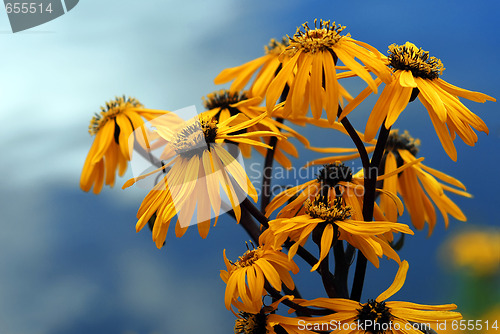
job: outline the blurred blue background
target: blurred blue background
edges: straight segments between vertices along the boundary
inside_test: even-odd
[[[353,38],[369,43],[384,52],[390,44],[411,41],[442,60],[446,69],[442,78],[458,86],[500,97],[498,4],[493,1],[437,1],[431,2],[395,1],[262,1],[242,2],[229,0],[153,1],[129,2],[111,1],[82,1],[69,13],[51,22],[24,32],[12,34],[5,11],[0,9],[0,119],[2,124],[0,150],[2,154],[0,200],[2,231],[0,235],[0,333],[49,333],[53,334],[82,333],[231,333],[235,318],[223,305],[224,285],[218,274],[223,267],[222,250],[226,247],[229,257],[236,259],[245,249],[246,234],[230,219],[222,220],[203,241],[193,228],[181,240],[169,233],[166,247],[157,251],[147,230],[135,234],[135,213],[146,192],[135,187],[122,191],[119,187],[131,176],[130,172],[112,189],[106,187],[99,196],[85,193],[79,189],[79,175],[92,140],[87,131],[89,121],[101,104],[117,95],[133,95],[148,107],[174,110],[194,104],[201,110],[201,97],[214,90],[213,78],[224,68],[238,65],[260,56],[269,39],[293,34],[298,26],[315,18],[332,19],[345,26]],[[447,232],[439,219],[434,235],[428,239],[424,231],[408,239],[401,256],[410,262],[409,279],[395,299],[426,303],[453,303],[454,278],[444,273],[436,256],[440,244],[446,236],[468,224],[498,225],[498,178],[500,123],[497,103],[465,103],[489,125],[490,135],[480,134],[476,147],[470,148],[457,139],[458,162],[454,163],[445,155],[423,106],[417,101],[407,109],[396,125],[421,139],[426,164],[461,179],[475,198],[466,199],[451,195],[470,220],[465,224],[452,220]],[[374,298],[391,284],[396,268],[394,263],[384,260],[379,270],[369,268],[363,298]],[[351,146],[348,138],[310,128],[305,129],[316,146]],[[321,296],[320,280],[313,274],[311,280],[298,282],[307,299]],[[365,108],[352,115],[352,121],[362,131],[369,109]],[[361,80],[350,80],[344,84],[354,94],[364,88]],[[304,150],[295,163],[299,166],[318,156]]]

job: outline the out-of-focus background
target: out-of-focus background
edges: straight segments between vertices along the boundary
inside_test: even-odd
[[[293,34],[298,26],[316,18],[331,19],[346,26],[353,38],[369,43],[384,52],[390,44],[411,41],[442,60],[446,69],[442,78],[458,86],[500,97],[498,55],[500,51],[498,5],[493,1],[436,1],[432,2],[390,1],[258,1],[246,2],[225,0],[153,1],[82,1],[69,13],[44,25],[16,34],[11,33],[5,10],[0,10],[0,118],[1,124],[0,205],[2,226],[0,236],[0,333],[14,334],[121,333],[231,333],[235,317],[223,306],[224,284],[219,277],[224,247],[233,259],[245,251],[246,234],[230,219],[222,220],[203,241],[194,228],[179,240],[170,232],[165,248],[157,250],[147,229],[135,234],[135,214],[146,192],[139,188],[120,189],[130,172],[113,189],[105,188],[99,196],[79,190],[79,175],[92,140],[87,130],[90,119],[104,102],[122,94],[134,96],[148,107],[175,110],[192,104],[202,110],[201,97],[214,90],[213,78],[224,68],[238,65],[260,56],[269,39]],[[423,106],[416,101],[404,113],[395,127],[408,130],[422,141],[421,152],[426,164],[460,179],[474,196],[472,200],[450,195],[468,217],[467,224],[452,220],[446,232],[441,218],[432,237],[426,239],[426,230],[407,240],[401,256],[411,263],[406,285],[394,298],[428,304],[456,302],[472,317],[479,317],[474,299],[498,289],[498,273],[488,278],[487,291],[477,292],[472,269],[455,270],[451,248],[439,246],[450,236],[469,228],[498,233],[498,211],[500,124],[497,103],[464,102],[489,125],[490,135],[480,133],[476,147],[470,148],[457,139],[458,161],[454,163],[445,155]],[[363,299],[374,298],[390,285],[396,270],[395,263],[383,260],[378,271],[369,265]],[[352,146],[348,139],[309,127],[301,130],[318,146]],[[313,280],[298,282],[307,299],[321,296],[320,280],[311,274]],[[352,115],[352,122],[362,130],[370,110],[366,108]],[[345,82],[353,95],[364,87],[360,79]],[[302,150],[297,166],[319,156]],[[493,264],[498,265],[498,248],[493,248]],[[466,238],[459,242],[471,246],[472,240]],[[475,255],[479,260],[484,254],[479,251]]]

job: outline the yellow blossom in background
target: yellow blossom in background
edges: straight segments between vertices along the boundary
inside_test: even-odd
[[[249,132],[240,132],[262,120],[266,115],[250,119],[240,113],[219,123],[206,114],[201,114],[186,122],[167,122],[155,119],[156,132],[167,144],[163,153],[164,157],[172,159],[166,165],[155,171],[130,180],[122,188],[128,187],[140,180],[159,171],[164,171],[165,175],[146,196],[138,210],[136,230],[140,231],[153,216],[154,221],[152,237],[159,249],[163,246],[171,220],[177,215],[178,217],[175,229],[177,237],[182,237],[194,218],[201,238],[205,238],[209,232],[212,216],[217,220],[222,204],[220,187],[229,200],[236,219],[239,222],[241,216],[240,201],[248,195],[257,203],[257,193],[241,165],[226,149],[222,144],[226,141],[242,143],[269,148],[269,146],[257,140],[263,136],[273,136],[284,138],[282,134],[269,131]],[[170,114],[168,120],[175,115]],[[196,218],[193,217],[196,208]]]
[[[88,192],[93,186],[93,191],[96,195],[101,191],[103,184],[114,186],[116,172],[120,177],[126,172],[128,161],[131,161],[132,152],[132,147],[129,147],[129,137],[133,134],[135,130],[140,128],[144,131],[144,135],[139,138],[134,138],[144,149],[148,144],[143,140],[147,138],[143,117],[150,119],[159,114],[168,113],[149,109],[145,109],[141,103],[134,98],[127,98],[123,96],[107,102],[105,107],[101,107],[101,112],[93,117],[89,126],[89,133],[95,138],[85,161],[81,175],[80,182],[81,189]]]
[[[396,301],[386,301],[402,288],[404,284],[409,266],[407,261],[403,261],[400,266],[392,285],[375,299],[370,299],[365,303],[361,303],[351,300],[339,298],[320,298],[303,302],[296,301],[303,306],[313,306],[326,308],[336,312],[334,314],[311,319],[308,323],[327,323],[331,321],[340,323],[340,327],[345,324],[347,329],[340,332],[346,334],[354,333],[364,334],[367,332],[374,334],[392,333],[397,334],[422,334],[421,331],[412,327],[412,323],[433,324],[440,322],[448,322],[463,318],[460,313],[450,311],[457,308],[455,304],[437,305],[425,305],[408,302]],[[357,326],[358,322],[365,325],[361,328]],[[388,327],[384,330],[384,325]]]
[[[483,321],[483,329],[478,332],[480,332],[486,334],[497,334],[500,330],[500,304],[498,301],[497,304],[492,307],[491,307],[490,311],[481,317]],[[488,328],[486,328],[486,327],[486,322],[487,320]],[[498,244],[498,239],[497,241],[497,246]],[[498,260],[497,263],[498,265]]]
[[[382,55],[373,47],[365,43],[352,39],[349,34],[345,35],[339,34],[346,28],[329,21],[319,20],[319,27],[316,20],[314,29],[310,28],[307,23],[302,25],[303,31],[299,28],[281,55],[281,59],[283,67],[271,83],[266,93],[266,104],[268,112],[272,113],[278,100],[282,94],[287,84],[290,89],[285,100],[277,109],[283,108],[282,113],[283,117],[291,120],[307,116],[309,105],[314,119],[319,119],[324,109],[330,124],[336,120],[341,96],[350,96],[338,82],[336,63],[338,59],[350,70],[366,82],[373,91],[377,92],[377,87],[369,72],[373,72],[385,82],[391,82],[391,73],[382,60]],[[365,66],[356,61],[355,58],[362,62]]]
[[[460,102],[459,97],[465,98],[477,102],[496,101],[495,99],[485,94],[462,89],[442,80],[439,76],[444,69],[440,60],[434,57],[429,56],[429,53],[408,42],[403,45],[392,44],[389,48],[389,55],[387,63],[394,73],[394,80],[386,86],[380,95],[368,119],[365,130],[365,138],[368,142],[374,138],[383,122],[387,129],[392,126],[410,101],[418,97],[427,110],[437,134],[445,151],[453,161],[457,161],[457,154],[453,141],[457,133],[468,146],[474,146],[478,139],[476,134],[472,128],[488,133],[488,129],[483,121]],[[374,89],[370,86],[358,95],[343,111],[339,119],[347,115],[363,101]],[[376,86],[380,85],[382,81],[376,80]]]
[[[282,287],[282,282],[291,290],[295,289],[295,285],[289,271],[297,275],[299,270],[298,266],[283,253],[267,245],[263,245],[253,249],[249,249],[234,263],[227,259],[225,249],[223,254],[226,270],[221,270],[220,275],[222,279],[226,284],[225,299],[225,305],[227,309],[231,309],[232,304],[238,309],[249,313],[258,313],[261,309],[263,304],[262,297],[266,294],[265,283],[268,282],[276,291],[281,291]]]
[[[472,229],[466,230],[451,237],[443,248],[443,255],[446,263],[452,263],[455,267],[467,270],[470,273],[480,276],[485,276],[492,275],[499,272],[500,268],[500,229]]]

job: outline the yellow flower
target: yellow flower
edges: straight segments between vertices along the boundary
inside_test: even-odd
[[[401,136],[398,130],[392,130],[389,136],[383,161],[385,176],[378,178],[384,181],[383,189],[396,195],[396,191],[400,194],[412,220],[413,225],[419,230],[423,229],[426,222],[429,226],[429,236],[431,235],[436,222],[435,205],[442,214],[446,228],[449,223],[448,214],[461,221],[466,221],[466,217],[460,209],[444,192],[448,191],[466,197],[472,197],[466,191],[465,186],[458,180],[446,174],[431,168],[417,161],[416,155],[418,151],[419,140],[415,140],[406,132]],[[380,208],[388,221],[397,221],[397,210],[395,205],[386,198],[382,197],[380,203]],[[412,164],[402,170],[395,171],[406,164]],[[374,214],[380,217],[381,215],[376,208]],[[455,187],[462,188],[464,191],[453,188]]]
[[[304,117],[307,113],[310,105],[313,117],[319,120],[324,109],[330,123],[334,122],[336,118],[341,95],[348,95],[338,81],[336,70],[337,59],[343,62],[345,68],[350,70],[366,82],[376,93],[377,87],[369,72],[373,72],[385,82],[391,82],[391,73],[382,60],[382,55],[373,47],[365,43],[352,39],[349,34],[340,36],[341,31],[346,28],[329,21],[319,20],[319,27],[311,30],[306,23],[302,25],[303,31],[299,28],[293,38],[290,38],[289,44],[281,55],[281,59],[283,67],[270,84],[266,94],[266,102],[268,113],[272,112],[278,99],[282,95],[285,85],[289,84],[290,90],[283,105],[283,117],[293,119]],[[359,59],[366,67],[357,62],[355,58]]]
[[[230,117],[242,113],[250,119],[258,117],[266,113],[265,108],[259,106],[263,98],[255,97],[251,98],[247,97],[246,93],[233,92],[224,90],[221,90],[210,94],[204,100],[205,106],[208,110],[206,113],[221,122],[226,120]],[[270,131],[279,132],[281,129],[288,138],[292,137],[296,138],[307,147],[309,147],[309,143],[307,139],[291,128],[277,121],[270,117],[265,117],[245,130],[249,132]],[[290,160],[285,154],[298,158],[298,151],[294,145],[288,140],[282,140],[277,142],[274,154],[274,159],[279,163],[286,168],[291,168],[292,164]],[[256,146],[244,143],[240,143],[238,146],[245,158],[250,158],[252,147],[265,157],[268,149],[260,146]],[[269,137],[262,137],[261,141],[269,145]]]
[[[121,177],[127,169],[127,163],[131,158],[132,153],[129,147],[129,138],[135,130],[142,127],[146,131],[144,127],[144,122],[141,116],[151,119],[152,115],[155,111],[143,108],[142,104],[134,98],[128,98],[124,97],[118,97],[114,100],[107,102],[105,107],[101,107],[101,112],[92,118],[89,127],[89,133],[95,138],[84,164],[80,180],[80,185],[81,189],[87,192],[93,187],[93,191],[96,195],[100,192],[104,183],[110,186],[114,186],[116,171]],[[139,138],[134,138],[142,145],[146,144],[141,142]]]
[[[280,210],[277,216],[279,218],[289,218],[306,213],[304,204],[306,200],[312,201],[325,190],[331,199],[337,195],[341,195],[347,205],[354,209],[355,214],[361,213],[362,202],[362,197],[364,193],[363,180],[355,177],[353,178],[352,172],[350,168],[341,163],[337,163],[324,165],[322,169],[318,172],[317,178],[300,185],[289,188],[274,197],[270,204],[266,208],[266,216],[268,217],[276,210],[284,204],[289,202],[285,207]],[[355,217],[362,220],[362,216]]]
[[[241,165],[222,145],[225,140],[240,144],[242,143],[269,148],[270,147],[254,139],[266,136],[275,136],[283,139],[283,134],[267,131],[240,133],[245,129],[261,121],[265,114],[250,120],[246,116],[239,114],[218,123],[208,115],[202,114],[184,123],[180,122],[171,112],[166,120],[155,119],[153,123],[159,136],[167,143],[163,156],[172,160],[160,169],[130,180],[123,186],[125,188],[146,177],[159,171],[171,167],[162,179],[147,195],[138,209],[136,231],[141,230],[155,214],[152,237],[159,249],[163,246],[171,220],[177,215],[176,234],[180,238],[194,219],[201,237],[205,238],[209,231],[211,219],[215,217],[216,221],[221,209],[222,200],[220,190],[220,186],[229,200],[238,223],[241,216],[240,201],[248,195],[257,202],[257,194]],[[193,217],[196,208],[197,216]]]
[[[264,97],[266,91],[270,83],[280,68],[281,63],[278,58],[278,57],[288,44],[288,37],[284,37],[281,42],[271,38],[269,45],[265,47],[265,55],[239,66],[223,70],[214,80],[214,83],[218,85],[234,80],[230,88],[230,92],[237,92],[242,90],[247,84],[255,73],[258,72],[249,90],[252,96],[259,97],[257,96]]]
[[[282,245],[289,237],[294,243],[287,252],[290,259],[295,255],[299,246],[304,244],[312,233],[314,241],[320,246],[320,257],[318,262],[310,271],[316,270],[321,262],[328,254],[333,244],[338,240],[345,240],[364,254],[366,258],[378,268],[379,264],[378,258],[384,255],[400,263],[399,256],[389,245],[382,234],[390,232],[399,232],[413,234],[407,225],[385,221],[379,221],[367,222],[356,219],[351,219],[351,216],[360,217],[360,214],[354,214],[352,208],[346,205],[341,197],[335,197],[333,200],[319,194],[312,200],[308,199],[304,202],[305,214],[289,218],[280,218],[270,221],[269,225],[275,238],[274,247]]]
[[[282,282],[292,291],[295,287],[294,283],[289,272],[297,274],[299,270],[298,266],[283,253],[268,246],[264,245],[253,249],[249,249],[234,263],[228,260],[224,249],[224,260],[227,270],[221,270],[220,275],[222,279],[226,284],[225,297],[225,305],[227,309],[231,309],[231,304],[240,310],[250,313],[258,313],[263,305],[262,296],[266,294],[265,287],[266,280],[276,291],[281,291],[282,286]]]
[[[319,298],[314,300],[303,302],[296,302],[303,306],[313,306],[326,308],[335,311],[334,314],[316,318],[309,320],[309,323],[328,323],[330,322],[343,329],[341,332],[347,334],[354,333],[364,334],[367,332],[373,334],[393,333],[396,334],[423,334],[420,330],[416,329],[416,324],[435,324],[439,322],[458,320],[462,318],[461,314],[457,312],[452,312],[457,306],[453,304],[439,305],[423,305],[409,302],[393,301],[385,301],[399,291],[404,284],[407,272],[409,266],[407,261],[403,261],[400,266],[395,278],[391,286],[374,300],[370,300],[366,303],[361,304],[355,301],[341,298]]]
[[[499,272],[500,268],[500,230],[495,229],[489,230],[468,230],[454,236],[448,241],[444,249],[446,252],[446,262],[452,262],[456,267],[465,269],[469,272],[481,276],[485,276],[492,275]]]
[[[440,60],[434,57],[430,57],[429,53],[409,42],[401,46],[394,44],[389,47],[388,66],[394,71],[394,80],[384,88],[367,121],[365,132],[365,139],[369,141],[374,138],[385,118],[385,127],[388,128],[393,125],[408,103],[414,100],[417,96],[427,110],[437,134],[444,149],[451,159],[456,161],[457,154],[453,141],[457,133],[467,145],[474,146],[478,139],[476,134],[472,128],[488,133],[488,129],[483,121],[460,102],[459,97],[465,98],[476,102],[497,101],[486,94],[466,90],[450,84],[438,77],[444,69]],[[370,87],[363,91],[352,101],[346,107],[341,114],[340,119],[347,115],[367,97],[374,88]],[[379,85],[381,81],[377,80],[375,85]]]

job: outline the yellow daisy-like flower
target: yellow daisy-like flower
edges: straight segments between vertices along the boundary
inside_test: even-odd
[[[350,70],[365,81],[376,93],[377,87],[369,72],[373,72],[385,82],[390,82],[391,74],[382,59],[382,55],[373,47],[365,43],[352,39],[349,34],[345,35],[340,34],[345,27],[326,21],[319,20],[319,26],[311,30],[306,23],[302,25],[303,31],[299,28],[282,54],[283,67],[271,83],[266,93],[266,104],[268,112],[272,112],[278,99],[282,94],[286,84],[291,88],[283,105],[283,116],[291,119],[305,117],[310,106],[314,119],[320,119],[323,108],[331,124],[335,121],[343,88],[339,85],[336,70],[337,58]],[[359,59],[365,66],[357,62],[355,58]]]
[[[230,87],[230,92],[237,92],[242,90],[248,83],[254,74],[258,71],[258,73],[253,81],[249,90],[252,96],[256,96],[264,97],[266,91],[270,83],[280,69],[281,63],[278,57],[288,45],[288,37],[284,37],[281,42],[271,38],[270,43],[265,48],[265,55],[239,66],[223,70],[214,80],[214,83],[218,85],[234,80]]]
[[[223,90],[208,95],[204,101],[206,109],[209,109],[206,113],[221,122],[233,116],[242,113],[250,119],[258,117],[266,113],[265,108],[259,106],[263,98],[257,97],[249,98],[246,93],[234,92]],[[278,132],[283,131],[287,138],[294,137],[307,147],[309,147],[309,143],[307,139],[291,128],[277,121],[270,117],[264,117],[260,121],[245,130],[249,132],[269,131]],[[291,168],[292,164],[287,155],[290,155],[296,158],[298,157],[298,151],[294,145],[288,140],[282,140],[277,142],[273,158],[285,168]],[[245,158],[250,158],[252,147],[265,157],[268,149],[262,147],[244,143],[240,143],[238,146]],[[269,137],[261,137],[263,143],[269,144]]]
[[[276,196],[266,208],[266,216],[268,217],[275,211],[285,203],[290,202],[278,212],[277,218],[290,218],[299,215],[305,214],[306,209],[305,204],[306,200],[312,201],[318,196],[324,193],[328,194],[329,198],[341,196],[347,205],[353,209],[353,217],[357,220],[363,220],[362,212],[364,191],[364,180],[362,171],[354,175],[351,169],[338,161],[324,165],[322,169],[317,173],[317,178],[300,185],[287,189]],[[375,189],[385,196],[382,197],[393,202],[401,215],[403,212],[403,206],[400,200],[396,197],[395,193],[389,192],[382,189]],[[375,206],[380,211],[376,203]],[[384,218],[382,221],[388,220]],[[337,157],[332,157],[331,160]]]
[[[304,204],[306,200],[312,201],[319,195],[326,192],[330,198],[337,196],[342,196],[347,205],[354,209],[356,213],[361,212],[362,202],[360,202],[364,192],[363,179],[353,178],[352,172],[350,168],[341,163],[337,163],[324,165],[322,169],[318,172],[317,178],[294,187],[289,188],[277,195],[266,208],[266,216],[268,217],[275,211],[284,204],[290,202],[280,210],[277,216],[279,218],[289,218],[306,213]]]
[[[276,314],[274,312],[281,301],[286,298],[292,300],[294,296],[285,296],[268,306],[263,307],[258,313],[253,313],[241,312],[237,315],[238,319],[235,321],[234,334],[272,334],[283,333],[283,329],[286,333],[293,334],[313,334],[317,333],[306,329],[300,329],[300,324],[309,318],[295,317],[287,317]]]
[[[488,230],[467,230],[452,237],[446,244],[444,250],[446,254],[445,258],[447,263],[452,262],[456,267],[465,269],[467,272],[475,274],[479,276],[488,276],[500,272],[500,230],[497,228]]]
[[[417,161],[419,140],[415,140],[406,132],[400,135],[398,130],[392,130],[387,141],[386,150],[383,160],[384,176],[378,178],[384,182],[383,189],[387,192],[400,194],[412,220],[413,225],[419,230],[423,229],[426,222],[429,226],[429,237],[436,223],[435,205],[442,214],[446,228],[449,223],[448,214],[461,221],[466,221],[466,217],[460,209],[444,192],[448,191],[466,197],[473,197],[465,191],[465,186],[458,180],[444,173],[431,168]],[[384,214],[386,219],[390,221],[397,221],[397,208],[392,202],[382,197],[380,203],[380,208]],[[406,164],[412,164],[403,170],[398,169]],[[376,217],[381,218],[380,213],[374,210]],[[458,191],[455,187],[463,189]]]
[[[334,197],[333,200],[318,194],[314,200],[307,199],[304,204],[305,214],[290,218],[280,218],[270,221],[269,225],[275,238],[274,246],[278,247],[289,238],[295,243],[289,249],[288,255],[291,259],[296,253],[299,246],[304,244],[311,234],[320,247],[320,255],[318,263],[313,266],[311,271],[316,270],[321,262],[328,254],[334,243],[338,240],[345,240],[363,253],[366,258],[378,268],[379,264],[378,258],[384,255],[400,263],[399,256],[390,246],[382,235],[389,232],[399,232],[409,234],[413,234],[407,225],[385,221],[378,221],[368,222],[350,218],[354,215],[352,208],[346,205],[341,197]]]
[[[282,252],[266,245],[263,245],[253,249],[249,249],[234,263],[228,260],[224,249],[224,261],[226,266],[226,270],[221,270],[220,275],[222,279],[226,284],[225,297],[225,305],[227,309],[231,309],[231,304],[242,311],[257,314],[261,309],[263,304],[262,297],[266,294],[265,285],[266,280],[276,291],[281,291],[282,286],[282,282],[292,291],[295,287],[294,283],[289,271],[297,275],[299,267]]]
[[[450,311],[457,308],[456,304],[434,305],[425,305],[408,302],[394,301],[385,301],[401,289],[404,284],[409,266],[407,261],[403,261],[391,286],[374,300],[369,300],[365,303],[361,303],[351,300],[339,298],[320,298],[304,302],[297,302],[304,306],[313,306],[326,308],[336,312],[331,315],[311,319],[307,323],[330,323],[346,334],[363,334],[367,333],[376,334],[390,333],[397,334],[423,334],[420,329],[424,325],[460,320],[463,316],[458,312]]]
[[[129,147],[129,138],[136,129],[143,128],[145,132],[144,121],[141,116],[150,119],[155,111],[143,108],[143,105],[133,98],[128,98],[124,97],[118,97],[114,100],[107,102],[105,107],[101,107],[101,112],[93,117],[89,126],[89,132],[95,139],[85,160],[80,180],[80,185],[81,189],[87,192],[93,187],[93,191],[96,195],[101,191],[103,184],[113,187],[115,182],[115,175],[117,171],[119,176],[123,175],[127,168],[127,163],[131,158],[132,153]],[[146,145],[139,138],[135,138],[142,146]]]
[[[282,134],[269,131],[249,132],[241,132],[261,121],[265,114],[250,120],[243,115],[237,115],[218,123],[208,115],[202,114],[176,128],[168,124],[177,124],[179,120],[167,121],[154,119],[157,134],[167,142],[164,155],[172,160],[160,169],[130,180],[125,184],[124,188],[160,170],[170,169],[160,181],[147,195],[138,209],[136,231],[141,230],[155,214],[152,237],[159,249],[163,246],[171,220],[177,215],[176,234],[179,238],[184,234],[194,218],[201,236],[205,238],[209,231],[211,218],[219,216],[222,200],[220,186],[229,200],[237,221],[239,222],[241,215],[240,203],[248,194],[256,203],[257,193],[239,162],[222,146],[223,142],[244,143],[257,146],[270,147],[255,139],[265,136],[273,136],[284,138]],[[197,217],[192,217],[196,207]],[[171,119],[174,114],[168,114]]]
[[[374,138],[383,122],[387,128],[393,125],[408,103],[414,100],[417,96],[427,110],[437,134],[444,149],[451,159],[456,161],[457,154],[453,141],[457,133],[467,145],[474,146],[478,139],[476,134],[472,128],[488,133],[488,129],[483,121],[460,102],[459,97],[477,102],[496,101],[494,98],[482,93],[466,90],[455,86],[438,77],[444,69],[440,60],[434,57],[429,56],[429,53],[408,42],[403,45],[392,44],[389,48],[388,66],[394,71],[394,80],[384,88],[367,121],[365,132],[365,139],[369,141]],[[360,93],[343,111],[340,119],[348,114],[370,94],[373,88],[369,87]],[[381,81],[377,80],[375,85],[379,85]]]

